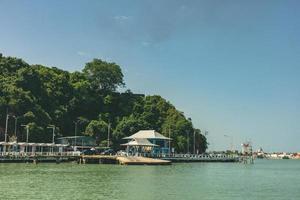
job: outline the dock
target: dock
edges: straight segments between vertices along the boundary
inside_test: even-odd
[[[178,162],[239,162],[239,160],[234,158],[212,158],[208,159],[202,158],[183,158],[179,157],[181,158],[171,157],[165,157],[167,158],[163,158],[163,160],[167,160],[173,162],[173,163]]]
[[[0,157],[0,163],[37,163],[44,162],[53,163],[70,162],[75,161],[77,160],[77,156],[69,156],[51,155],[52,156],[44,155],[36,155],[34,156],[10,156]]]
[[[176,162],[239,162],[239,160],[240,160],[238,156],[221,154],[217,155],[218,154],[174,154],[176,155],[162,157],[161,159],[170,161],[175,163]]]
[[[170,165],[171,163],[171,161],[161,159],[157,159],[139,156],[120,156],[98,155],[84,155],[86,156],[81,156],[79,163],[90,164],[112,164],[131,165]]]
[[[170,165],[171,161],[161,159],[144,157],[140,156],[128,156],[106,155],[73,155],[70,154],[66,155],[36,155],[16,156],[12,155],[4,156],[0,156],[0,163],[34,163],[34,164],[46,162],[58,163],[65,162],[76,162],[79,164],[109,164],[132,165]]]
[[[118,164],[117,156],[113,155],[82,155],[78,157],[78,164]]]
[[[172,161],[160,159],[156,159],[145,157],[118,157],[119,164],[126,165],[170,165]]]
[[[171,163],[182,162],[240,162],[240,156],[237,156],[221,154],[217,155],[213,154],[201,154],[197,155],[189,154],[176,154],[169,156],[166,155],[164,156],[152,158],[141,155],[137,156],[133,156],[107,155],[84,155],[69,153],[45,153],[41,154],[12,154],[3,156],[0,156],[0,163],[29,163],[52,162],[56,163],[67,162],[76,162],[79,164],[110,164],[133,165],[170,165]]]

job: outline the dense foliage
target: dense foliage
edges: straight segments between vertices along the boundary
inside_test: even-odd
[[[201,134],[200,129],[195,129],[190,119],[186,119],[183,113],[175,109],[175,107],[160,96],[146,96],[139,94],[134,94],[129,90],[120,94],[117,89],[125,86],[121,69],[116,63],[110,63],[96,59],[86,64],[82,72],[75,72],[71,73],[54,67],[50,68],[42,65],[30,65],[20,59],[11,57],[4,57],[0,53],[0,139],[4,141],[4,131],[7,112],[11,115],[8,126],[8,133],[10,137],[15,135],[15,124],[17,116],[17,133],[18,141],[25,141],[25,132],[21,124],[29,124],[30,128],[29,142],[50,142],[52,138],[52,134],[51,129],[46,128],[50,125],[56,125],[56,137],[74,135],[74,122],[77,123],[78,131],[78,135],[89,135],[95,137],[99,145],[106,144],[108,128],[110,126],[111,140],[111,145],[116,148],[119,148],[119,144],[123,142],[122,138],[132,134],[142,129],[154,129],[166,136],[171,136],[172,140],[172,146],[179,152],[186,152],[188,149],[188,141],[190,141],[190,147],[189,151],[193,151],[194,132],[196,140],[196,149],[203,153],[207,147],[206,137]]]

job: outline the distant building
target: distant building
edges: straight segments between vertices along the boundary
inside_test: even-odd
[[[295,159],[300,159],[300,153],[295,153],[293,157]]]
[[[147,154],[147,156],[155,157],[157,156],[161,156],[165,155],[169,153],[169,144],[170,138],[166,137],[159,133],[154,130],[141,130],[136,133],[128,137],[122,138],[129,141],[127,142],[129,143],[123,144],[123,146],[127,146],[127,152],[129,153],[138,155],[139,154]]]
[[[242,154],[245,155],[252,155],[253,151],[252,153],[252,146],[251,142],[246,142],[241,144],[242,148]]]
[[[57,138],[56,141],[57,144],[62,144],[70,146],[75,150],[75,149],[80,150],[93,148],[97,146],[96,144],[96,140],[92,137],[88,136],[68,136],[70,137],[65,137]]]
[[[15,156],[34,155],[51,155],[65,152],[67,145],[62,144],[46,143],[39,143],[13,142],[0,142],[0,156],[10,156],[14,155]]]
[[[262,148],[261,146],[255,153],[254,153],[257,158],[265,158],[266,156],[266,155],[263,149]]]

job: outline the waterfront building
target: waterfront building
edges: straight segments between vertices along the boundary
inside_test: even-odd
[[[65,148],[68,146],[63,144],[43,143],[29,143],[23,142],[19,143],[15,142],[0,142],[0,155],[3,156],[19,156],[44,155],[48,155],[57,154],[65,152]]]
[[[87,136],[70,136],[68,137],[61,137],[56,139],[56,143],[58,144],[62,144],[70,146],[75,150],[79,150],[81,151],[87,149],[95,148],[97,145],[96,146],[96,141],[93,137]]]
[[[300,159],[300,153],[295,153],[293,157],[293,159]]]
[[[166,137],[154,130],[141,130],[136,133],[128,137],[122,138],[129,141],[127,143],[122,145],[127,147],[126,149],[128,153],[141,154],[146,154],[147,156],[154,157],[164,156],[168,154],[169,154],[169,150],[170,138]]]
[[[148,140],[144,138],[135,138],[130,141],[124,144],[121,144],[121,146],[126,146],[126,151],[127,155],[133,155],[137,156],[142,155],[142,156],[151,157],[152,151],[153,153],[153,148],[159,146],[154,144],[153,144]]]

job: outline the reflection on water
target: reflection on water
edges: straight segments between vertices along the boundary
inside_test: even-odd
[[[0,164],[0,185],[1,199],[58,199],[63,200],[70,199],[74,200],[79,199],[120,199],[124,200],[128,199],[153,199],[157,200],[162,199],[201,199],[205,200],[214,199],[230,200],[235,199],[251,199],[255,200],[260,199],[269,200],[279,199],[300,200],[300,161],[296,160],[257,160],[254,165],[246,165],[235,163],[186,163],[174,164],[170,166],[130,166],[108,165],[100,165],[54,164]]]

